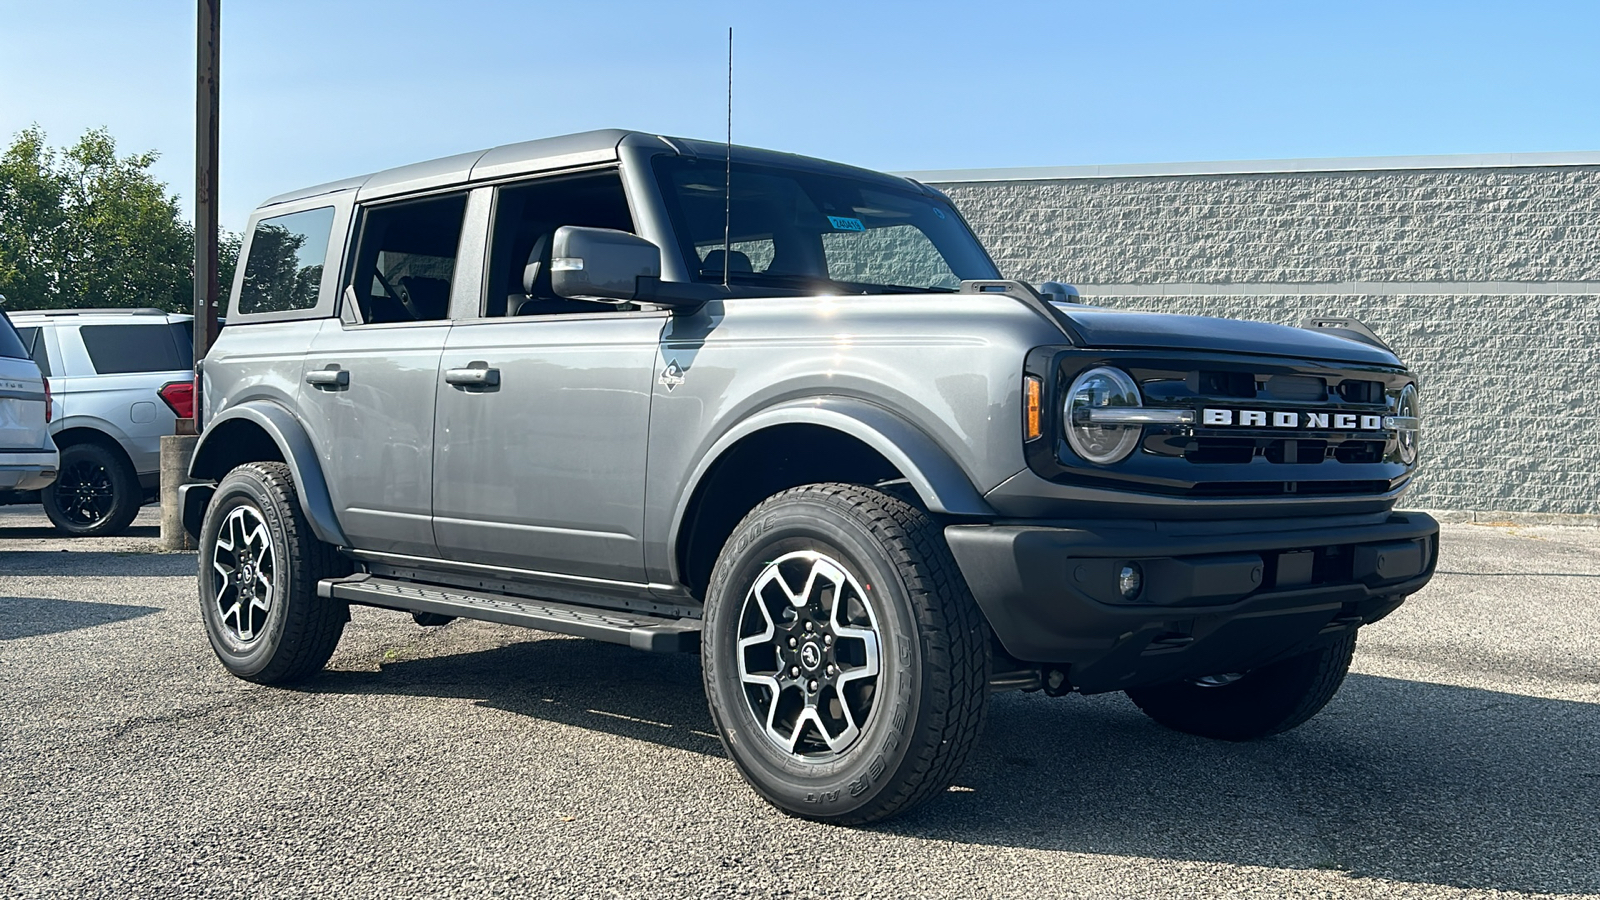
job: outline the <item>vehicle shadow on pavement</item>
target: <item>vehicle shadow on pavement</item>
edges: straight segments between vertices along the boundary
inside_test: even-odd
[[[161,611],[155,607],[113,604],[46,598],[0,596],[0,641],[11,640],[61,633],[133,619]]]
[[[1145,718],[1122,695],[1055,700],[1035,694],[996,697],[984,743],[952,793],[882,827],[890,832],[973,843],[1278,867],[1341,870],[1351,875],[1470,888],[1559,893],[1600,893],[1600,705],[1354,674],[1324,713],[1293,732],[1249,744],[1217,742],[1166,731]]]
[[[1054,699],[1036,693],[994,696],[986,735],[952,791],[877,829],[894,834],[971,844],[1288,868],[1341,870],[1351,875],[1479,889],[1600,893],[1600,705],[1354,674],[1325,713],[1294,732],[1242,745],[1190,737],[1157,727],[1120,694]],[[394,694],[474,699],[486,707],[706,755],[724,755],[705,706],[697,657],[648,654],[597,642],[556,638],[526,641],[489,650],[383,663],[379,672],[329,671],[301,688],[310,692]]]
[[[68,536],[48,524],[41,526],[0,526],[0,540],[11,539],[50,539],[66,541],[82,540]],[[141,539],[160,539],[160,525],[147,526],[141,525],[133,525],[115,534],[115,538],[124,540]]]
[[[301,687],[305,691],[347,694],[401,694],[476,700],[485,707],[706,755],[724,755],[705,703],[698,657],[685,654],[651,654],[601,642],[562,638],[542,638],[475,652],[383,663],[380,672],[327,671]]]
[[[52,550],[0,550],[0,576],[48,576],[157,577],[194,577],[197,569],[195,553],[108,552]]]

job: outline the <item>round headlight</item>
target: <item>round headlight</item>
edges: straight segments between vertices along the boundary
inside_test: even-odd
[[[1419,394],[1414,384],[1407,384],[1400,393],[1395,408],[1397,447],[1401,461],[1409,466],[1418,459],[1420,431],[1420,407]]]
[[[1092,421],[1093,410],[1138,408],[1142,406],[1139,390],[1131,376],[1116,368],[1102,367],[1089,370],[1078,376],[1072,384],[1065,403],[1064,429],[1071,448],[1081,457],[1093,463],[1105,465],[1117,462],[1127,457],[1136,448],[1143,426],[1132,424],[1098,424]]]

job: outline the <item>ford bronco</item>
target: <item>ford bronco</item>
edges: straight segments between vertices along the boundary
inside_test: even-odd
[[[467,617],[701,656],[707,700],[729,756],[757,792],[788,813],[842,824],[879,821],[945,789],[978,740],[990,691],[1123,692],[1162,726],[1229,741],[1257,738],[1298,726],[1330,701],[1349,667],[1357,635],[1430,580],[1439,530],[1429,516],[1393,509],[1415,473],[1420,429],[1416,378],[1381,341],[1355,321],[1331,316],[1294,327],[1078,305],[1065,287],[1006,281],[947,197],[911,180],[788,154],[623,131],[601,131],[499,147],[288,193],[253,214],[222,334],[201,365],[203,430],[183,496],[186,527],[198,537],[200,610],[215,653],[236,676],[270,685],[308,676],[328,662],[354,603],[411,612],[424,627]]]

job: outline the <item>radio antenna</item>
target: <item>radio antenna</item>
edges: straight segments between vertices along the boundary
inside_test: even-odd
[[[725,165],[725,210],[723,287],[727,288],[729,283],[731,256],[731,155],[732,115],[731,109],[733,78],[733,29],[730,25],[728,32],[727,120],[726,154]]]

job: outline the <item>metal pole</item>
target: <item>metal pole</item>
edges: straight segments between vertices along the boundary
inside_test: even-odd
[[[188,433],[197,433],[202,400],[202,388],[199,372],[201,362],[217,336],[219,304],[218,261],[218,194],[220,34],[220,0],[198,0],[196,123],[194,314],[195,318],[194,353],[196,380],[194,396],[196,419],[190,422]]]

